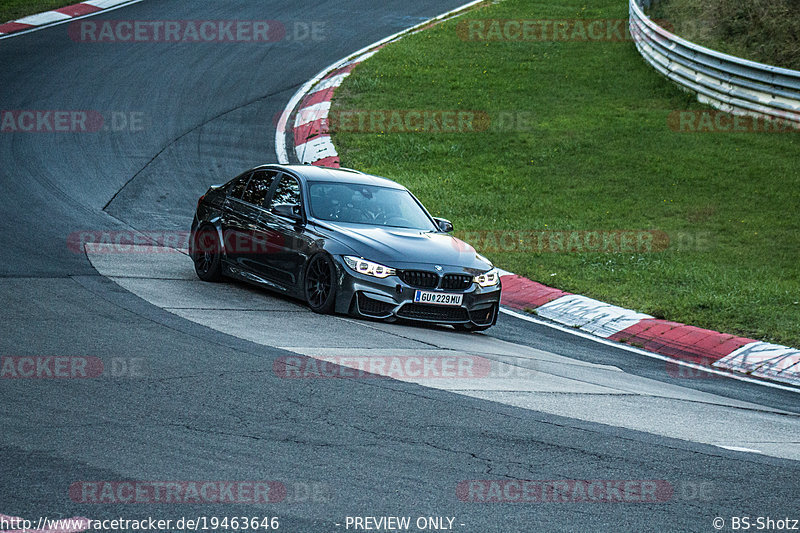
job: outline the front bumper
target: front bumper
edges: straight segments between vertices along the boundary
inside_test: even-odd
[[[490,287],[481,287],[474,282],[465,290],[447,290],[439,288],[443,276],[447,274],[463,274],[467,272],[448,266],[441,272],[439,285],[435,288],[425,288],[412,286],[402,280],[396,275],[381,279],[357,273],[345,265],[341,259],[337,257],[338,285],[336,312],[378,319],[398,319],[441,324],[458,324],[480,326],[484,327],[494,325],[498,316],[501,288],[500,284]],[[452,306],[414,303],[414,297],[417,290],[445,293],[463,294],[462,305]]]

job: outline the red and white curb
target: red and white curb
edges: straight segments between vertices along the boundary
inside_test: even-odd
[[[675,359],[713,368],[800,386],[800,350],[660,319],[582,296],[568,293],[541,284],[523,277],[509,273],[500,277],[503,283],[502,304],[508,307],[534,312],[538,316],[607,339],[620,342]]]
[[[297,111],[293,125],[294,148],[296,156],[301,163],[338,168],[340,164],[339,158],[331,139],[327,120],[334,91],[350,73],[354,67],[377,52],[377,49],[358,56],[328,74],[302,99]]]
[[[501,276],[503,287],[501,304],[509,308],[530,311],[543,318],[596,338],[626,344],[629,350],[646,354],[660,354],[662,358],[696,368],[706,368],[715,373],[735,373],[800,386],[800,350],[660,319],[583,296],[565,292],[504,271]],[[357,65],[372,56],[383,46],[475,5],[476,1],[373,44],[328,67],[301,87],[283,110],[276,132],[276,152],[280,163],[290,163],[285,140],[290,117],[295,113],[290,132],[295,154],[301,163],[339,168],[339,156],[331,140],[327,119],[335,90]],[[525,316],[509,312],[521,318]]]
[[[20,32],[67,21],[73,19],[79,18],[113,8],[119,7],[125,4],[135,3],[141,0],[86,0],[86,1],[49,11],[32,15],[8,22],[0,24],[0,38],[10,34]]]

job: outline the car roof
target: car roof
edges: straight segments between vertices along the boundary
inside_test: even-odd
[[[310,165],[266,165],[258,168],[279,168],[290,172],[302,177],[308,181],[322,181],[346,183],[371,185],[399,189],[407,189],[405,187],[389,179],[363,173],[350,169],[338,169],[326,167]]]

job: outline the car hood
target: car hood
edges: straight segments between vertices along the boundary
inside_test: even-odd
[[[397,268],[411,268],[422,263],[453,267],[479,273],[490,269],[492,265],[478,258],[473,247],[460,239],[446,234],[413,229],[390,227],[380,227],[357,224],[334,223],[326,221],[324,225],[334,230],[333,237],[354,250],[356,254],[366,259]]]

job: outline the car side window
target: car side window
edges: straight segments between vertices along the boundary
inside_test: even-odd
[[[233,180],[231,184],[228,189],[228,195],[232,197],[237,199],[241,199],[244,191],[251,176],[252,172],[246,172],[237,178]]]
[[[298,216],[301,212],[301,197],[300,186],[298,182],[294,177],[284,174],[278,184],[272,197],[271,206],[275,206],[280,204],[284,204],[293,206],[293,210]]]
[[[259,206],[263,205],[271,186],[277,172],[261,170],[254,172],[242,196],[243,201]]]

